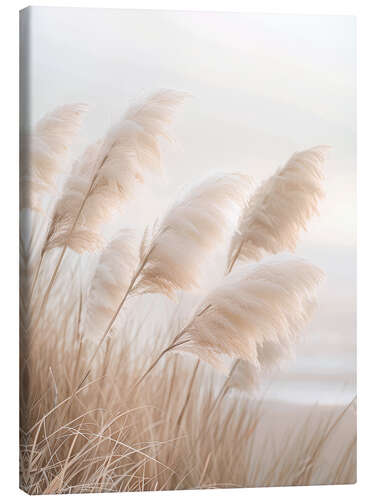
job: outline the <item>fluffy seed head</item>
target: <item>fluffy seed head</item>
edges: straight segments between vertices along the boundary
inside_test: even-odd
[[[255,367],[259,367],[258,349],[267,342],[282,346],[295,342],[299,333],[311,316],[315,290],[323,275],[319,269],[303,261],[294,259],[284,262],[277,262],[260,265],[253,269],[244,266],[231,276],[226,277],[220,286],[209,294],[201,305],[198,312],[178,340],[178,345],[175,350],[192,353],[215,367],[227,372],[228,368],[226,364],[229,358],[247,360]]]
[[[329,148],[324,146],[319,146],[314,148],[294,154],[287,163],[257,189],[254,195],[250,197],[242,215],[237,232],[233,237],[229,254],[228,267],[229,269],[236,260],[260,260],[266,253],[275,254],[285,250],[294,251],[300,231],[306,228],[306,222],[317,210],[319,201],[323,196],[322,180],[323,176],[321,168]]]
[[[135,289],[138,293],[162,293],[174,299],[177,290],[191,290],[199,286],[204,265],[207,259],[218,245],[229,235],[233,222],[233,218],[243,206],[251,184],[249,177],[242,174],[224,174],[211,176],[191,189],[168,211],[150,244],[151,248],[146,265]]]

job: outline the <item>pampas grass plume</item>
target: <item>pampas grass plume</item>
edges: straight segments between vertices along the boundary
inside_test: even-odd
[[[72,144],[81,127],[84,115],[88,112],[88,106],[80,103],[60,106],[44,116],[37,124],[31,136],[21,136],[21,159],[22,163],[21,176],[21,195],[21,208],[32,208],[42,212],[42,196],[56,189],[55,182],[56,176],[64,170],[70,153]]]
[[[135,269],[137,262],[137,252],[134,240],[134,234],[129,229],[122,229],[103,251],[93,277],[88,295],[88,299],[87,317],[85,330],[91,337],[98,333],[102,333],[112,317],[126,292]]]
[[[251,184],[250,178],[243,174],[212,175],[186,192],[182,198],[176,202],[166,214],[150,243],[147,260],[139,280],[133,291],[137,293],[162,293],[173,299],[179,289],[187,291],[200,287],[202,271],[207,259],[218,245],[228,236],[233,224],[233,219],[245,203]]]
[[[228,358],[241,359],[249,362],[258,369],[261,362],[258,355],[258,350],[266,341],[280,346],[289,345],[297,340],[299,333],[310,317],[312,309],[309,304],[314,301],[315,290],[324,275],[318,268],[302,260],[294,259],[288,261],[263,264],[251,269],[246,266],[224,279],[221,285],[208,294],[191,322],[178,337],[178,343],[172,350],[193,354],[216,368],[228,373]]]
[[[293,154],[289,161],[272,176],[264,182],[250,198],[240,220],[238,230],[233,237],[229,254],[228,269],[230,270],[237,260],[259,260],[266,254],[275,254],[286,250],[294,251],[301,228],[306,230],[306,222],[317,210],[318,203],[324,194],[322,186],[323,174],[321,167],[330,148],[326,146],[318,146],[311,149]]]

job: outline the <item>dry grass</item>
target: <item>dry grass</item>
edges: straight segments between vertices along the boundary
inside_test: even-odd
[[[35,338],[36,346],[29,346],[34,355],[28,360],[29,381],[28,388],[28,402],[23,408],[21,431],[21,485],[24,490],[32,494],[51,493],[154,490],[159,489],[351,483],[355,481],[355,438],[343,442],[342,456],[338,456],[326,467],[319,454],[331,432],[339,437],[340,415],[320,417],[318,409],[290,435],[280,437],[287,445],[273,454],[271,443],[265,443],[266,461],[262,461],[254,446],[257,422],[262,416],[262,406],[234,392],[227,395],[205,425],[219,389],[217,380],[212,371],[200,366],[182,420],[177,422],[189,391],[188,380],[193,371],[195,362],[179,355],[171,355],[153,371],[147,381],[134,391],[134,383],[143,372],[145,364],[155,356],[154,347],[140,355],[132,342],[120,342],[120,336],[108,339],[89,380],[73,400],[69,399],[80,379],[89,355],[87,346],[77,334],[70,340],[68,331],[51,325],[43,331],[48,333],[45,340]]]
[[[294,246],[300,229],[314,210],[321,194],[320,175],[314,162],[322,160],[318,149],[297,155],[256,193],[255,202],[250,202],[248,179],[234,174],[205,181],[172,206],[160,223],[143,235],[130,253],[130,232],[122,231],[102,250],[91,242],[106,241],[101,228],[103,221],[108,225],[114,208],[105,207],[105,200],[118,190],[114,198],[119,208],[126,200],[129,186],[144,181],[140,174],[150,160],[160,166],[158,140],[171,113],[171,99],[163,91],[139,106],[130,108],[120,128],[113,130],[89,165],[77,163],[57,200],[41,196],[50,189],[38,189],[38,207],[23,208],[21,215],[20,261],[21,277],[20,362],[20,487],[30,494],[40,494],[347,483],[355,482],[355,435],[343,441],[341,451],[326,461],[325,448],[340,435],[340,427],[350,407],[320,414],[318,407],[288,435],[278,435],[276,446],[269,435],[257,435],[257,426],[264,414],[261,402],[250,397],[254,381],[288,355],[313,308],[313,266],[301,263],[257,266],[251,273],[235,264]],[[225,239],[230,249],[229,265],[221,270],[224,280],[212,291],[199,290],[195,307],[185,307],[182,291],[199,287],[204,257]],[[33,163],[41,156],[53,174],[61,167],[61,157],[48,149],[49,134],[44,131]],[[199,360],[228,359],[233,366],[229,379]],[[181,332],[189,332],[186,349],[200,358],[168,350],[164,356],[159,355],[175,342]],[[26,178],[30,190],[35,180],[43,179],[43,165],[29,165]],[[171,314],[164,315],[165,294],[179,302]],[[230,235],[232,210],[237,211],[241,233]],[[58,130],[72,135],[72,126],[62,123]],[[53,135],[53,144],[66,144],[64,137]],[[145,296],[150,307],[150,320],[144,315]],[[177,93],[171,93],[173,107],[181,99]],[[55,119],[72,119],[71,115],[51,115]],[[93,246],[100,255],[90,254]],[[78,125],[74,114],[74,133]],[[122,153],[128,162],[121,163]]]

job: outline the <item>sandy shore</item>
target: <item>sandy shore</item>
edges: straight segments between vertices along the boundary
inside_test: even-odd
[[[355,482],[355,450],[356,426],[356,410],[354,404],[345,410],[345,406],[316,405],[312,406],[294,404],[273,400],[264,400],[261,405],[257,426],[254,433],[253,452],[254,457],[264,464],[264,469],[269,471],[269,462],[278,457],[282,457],[275,474],[275,486],[282,483],[282,469],[287,468],[295,471],[297,477],[303,474],[303,466],[311,467],[310,460],[314,462],[311,480],[311,484],[336,484],[335,473],[345,462],[352,472],[349,476],[354,479],[349,482]],[[259,486],[262,486],[262,478],[259,474]]]

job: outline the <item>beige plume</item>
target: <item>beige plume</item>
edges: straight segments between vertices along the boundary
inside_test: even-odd
[[[116,310],[126,292],[135,269],[137,262],[137,251],[132,231],[123,228],[103,251],[90,286],[88,297],[87,319],[85,329],[91,335],[96,332],[102,333]]]
[[[167,126],[170,122],[176,107],[185,98],[185,94],[170,90],[162,90],[149,97],[140,105],[130,107],[121,122],[111,130],[104,140],[90,146],[73,172],[64,189],[62,197],[57,203],[45,249],[49,249],[67,244],[71,248],[80,253],[93,250],[95,240],[100,248],[101,242],[99,235],[101,226],[110,219],[115,212],[122,208],[123,203],[134,197],[136,185],[143,182],[148,173],[161,173],[160,152],[158,138],[167,136]],[[76,244],[72,245],[73,233],[80,232],[75,238]],[[79,246],[79,234],[83,234],[82,245]]]
[[[295,348],[298,338],[293,336],[285,335],[276,342],[272,341],[265,341],[261,344],[257,346],[257,364],[239,359],[233,365],[225,387],[234,388],[251,394],[258,389],[262,380],[268,375],[280,368],[286,360],[292,359],[295,355]],[[302,303],[301,307],[304,312],[305,317],[309,319],[316,308],[316,303],[315,294],[301,296]]]
[[[102,240],[96,227],[90,226],[84,215],[90,213],[85,207],[81,210],[80,221],[71,233],[71,229],[87,193],[88,187],[94,178],[97,159],[103,146],[103,141],[98,141],[88,147],[79,160],[75,162],[70,176],[65,184],[62,197],[58,200],[55,206],[54,214],[46,241],[45,250],[57,247],[63,246],[67,243],[69,247],[78,253],[82,253],[86,251],[94,251],[104,246],[104,241]]]
[[[274,364],[270,355],[262,361],[259,357],[259,349],[266,343],[272,343],[283,349],[296,341],[299,333],[311,316],[316,287],[323,277],[323,273],[316,267],[303,261],[294,259],[283,262],[278,262],[259,265],[254,269],[242,268],[232,276],[225,278],[222,284],[208,295],[191,322],[175,340],[174,345],[168,349],[193,354],[224,372],[228,372],[227,362],[228,358],[237,358],[249,362],[256,368],[261,368],[261,363]]]
[[[164,218],[144,253],[147,253],[147,258],[139,279],[133,290],[138,293],[162,293],[173,299],[178,290],[191,290],[199,286],[203,267],[207,258],[213,250],[230,232],[233,224],[233,219],[243,206],[247,198],[251,183],[249,177],[243,174],[223,174],[210,176],[202,182],[192,188],[178,202],[173,205]]]
[[[21,138],[21,208],[30,208],[42,210],[42,194],[54,191],[56,176],[63,171],[69,156],[72,144],[82,124],[83,117],[88,110],[88,106],[84,104],[72,104],[59,107],[42,118],[37,124],[33,133],[29,136]]]
[[[229,381],[228,386],[239,390],[251,393],[258,388],[265,375],[270,373],[281,365],[282,362],[293,357],[293,343],[289,341],[286,345],[279,342],[274,342],[266,341],[262,344],[257,346],[257,364],[246,361],[240,359],[235,362],[235,365]]]
[[[306,222],[317,210],[318,201],[323,197],[322,181],[323,177],[321,167],[324,162],[329,146],[319,146],[314,148],[294,154],[287,163],[261,185],[249,200],[240,220],[237,233],[234,234],[231,244],[228,261],[228,270],[230,271],[237,260],[260,260],[265,253],[275,254],[285,250],[294,251],[298,238],[300,230],[306,227]]]

